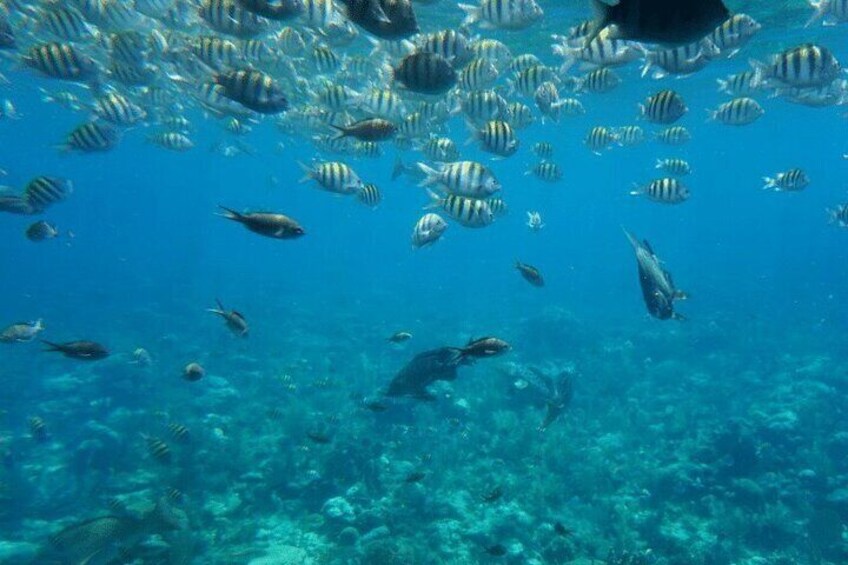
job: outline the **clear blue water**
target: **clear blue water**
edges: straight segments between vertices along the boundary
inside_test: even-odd
[[[108,496],[178,484],[187,495],[197,563],[247,563],[272,542],[298,546],[296,529],[327,563],[390,562],[339,543],[340,527],[329,518],[318,526],[305,519],[364,478],[331,474],[332,457],[394,461],[433,453],[429,480],[407,499],[388,478],[356,502],[362,513],[382,499],[396,510],[395,516],[351,522],[363,533],[387,523],[393,540],[419,547],[411,563],[493,562],[480,547],[503,542],[513,563],[604,559],[609,546],[641,551],[656,544],[655,560],[686,563],[681,548],[660,543],[659,526],[612,527],[591,506],[606,507],[613,492],[650,488],[642,453],[671,445],[682,435],[676,459],[686,462],[697,450],[696,439],[738,417],[755,428],[757,411],[801,413],[800,446],[756,440],[782,453],[782,463],[748,475],[762,486],[768,473],[784,473],[789,484],[810,467],[829,484],[796,505],[778,496],[746,509],[749,525],[775,506],[790,508],[784,521],[808,524],[817,508],[845,527],[846,508],[830,500],[848,473],[843,455],[822,455],[823,445],[845,429],[844,409],[832,404],[844,396],[848,290],[848,231],[829,223],[825,210],[848,200],[846,106],[814,109],[758,95],[766,114],[756,124],[737,128],[706,122],[707,110],[729,99],[716,90],[715,79],[747,68],[747,61],[808,39],[818,39],[847,63],[846,27],[802,29],[803,16],[795,26],[766,28],[740,54],[684,79],[641,80],[637,63],[621,71],[625,84],[607,95],[585,95],[587,115],[523,129],[518,154],[495,162],[473,144],[461,147],[462,157],[488,163],[501,181],[510,213],[485,229],[471,230],[452,222],[441,242],[417,251],[410,246],[411,231],[428,199],[410,180],[390,181],[394,148],[378,160],[348,159],[363,179],[380,185],[384,199],[376,210],[297,182],[303,174],[297,164],[318,156],[309,140],[285,136],[267,119],[248,138],[257,155],[225,158],[207,149],[228,135],[222,123],[190,107],[195,150],[175,154],[147,142],[148,127],[129,129],[116,149],[100,155],[61,154],[54,148],[85,116],[41,101],[38,89],[63,90],[67,86],[4,63],[0,98],[12,100],[22,119],[0,121],[2,183],[18,189],[37,174],[59,175],[73,180],[74,194],[43,217],[76,236],[35,244],[22,235],[34,218],[4,214],[0,223],[2,322],[44,319],[46,340],[94,339],[108,345],[114,357],[95,367],[40,353],[38,344],[13,345],[0,350],[0,435],[12,454],[2,482],[13,486],[1,519],[0,540],[41,545],[53,528],[41,521],[69,522],[103,514]],[[510,354],[463,371],[447,397],[397,416],[364,413],[350,396],[376,392],[417,352],[495,334],[513,345]],[[652,142],[593,155],[582,143],[592,125],[635,125],[639,101],[668,85],[685,97],[693,142],[677,149]],[[581,370],[573,410],[546,437],[534,432],[542,410],[509,400],[514,365],[560,367],[571,362]],[[690,299],[677,305],[687,323],[663,322],[648,317],[638,287],[635,260],[621,227],[649,240]],[[724,557],[699,563],[814,562],[800,552],[806,525],[769,544],[756,531],[724,545]],[[499,520],[475,507],[462,512],[432,509],[461,490],[478,491],[492,478],[509,486],[503,512],[526,512],[526,527],[498,526],[483,537],[481,522]],[[194,429],[196,457],[164,469],[151,461],[138,432],[154,433],[161,410]],[[690,202],[664,207],[627,193],[658,176],[653,162],[660,157],[685,157],[692,165]],[[218,206],[281,212],[298,219],[308,234],[295,242],[263,239],[215,215]],[[282,489],[267,462],[269,457],[310,459],[298,467],[330,477],[315,490]],[[540,140],[552,142],[565,179],[551,186],[524,174],[536,160],[529,148]],[[609,433],[626,438],[607,461],[620,485],[577,479]],[[565,513],[578,525],[572,553],[545,554],[541,533]],[[763,192],[761,178],[793,167],[806,169],[812,185],[801,193]],[[218,299],[246,315],[252,337],[237,341],[207,309]],[[179,378],[183,365],[197,360],[234,395],[223,401],[210,399],[205,380],[191,385]],[[255,501],[223,519],[203,508],[229,491],[260,500],[275,496],[291,502],[281,505]],[[699,517],[707,530],[722,518],[697,508],[704,494],[683,500],[632,503],[649,513],[665,506]],[[543,34],[574,23],[574,15],[553,8],[529,44],[546,62],[554,63]],[[93,421],[108,425],[119,439],[86,463],[79,452]],[[793,386],[794,374],[831,388],[805,405],[803,393],[776,400],[771,389]],[[309,444],[302,431],[334,415],[338,439],[329,447]],[[513,268],[516,258],[541,268],[547,283],[544,289],[530,287]],[[468,537],[448,548],[434,523],[458,520]],[[43,416],[51,433],[48,447],[29,441],[28,417]],[[135,347],[148,348],[155,364],[142,373],[127,363]],[[846,543],[830,541],[822,551],[828,563],[846,562]],[[253,534],[284,518],[297,524],[275,538]],[[60,487],[39,479],[51,465],[68,469]],[[540,211],[547,226],[538,234],[524,226],[528,210]],[[645,412],[624,425],[615,416],[630,404],[644,404]],[[403,348],[388,346],[384,339],[400,329],[415,335]],[[445,422],[458,417],[472,439],[464,444]],[[451,121],[450,136],[461,145],[468,133],[461,119]],[[224,450],[210,438],[217,426],[231,439]],[[67,391],[50,384],[63,374],[78,379]],[[296,392],[280,390],[283,373],[298,383]],[[666,376],[643,368],[653,362],[672,366]],[[262,474],[258,484],[238,482],[250,470]],[[266,415],[274,407],[287,414],[280,423]],[[733,488],[721,486],[708,493],[719,500]],[[486,32],[516,45],[520,36]],[[454,409],[459,398],[467,399],[468,410]],[[654,437],[654,445],[640,445],[639,437]],[[827,422],[804,416],[822,411]],[[408,164],[421,155],[405,151]],[[709,374],[706,385],[692,374]]]

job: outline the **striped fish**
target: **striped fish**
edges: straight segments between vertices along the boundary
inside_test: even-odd
[[[729,125],[739,126],[751,124],[760,118],[766,112],[754,99],[746,97],[739,97],[720,105],[718,108],[710,113],[710,119]]]
[[[618,142],[617,134],[609,128],[602,126],[596,126],[591,129],[584,140],[585,145],[593,152],[599,156],[603,150],[608,149],[613,145],[611,144]]]
[[[490,120],[480,129],[475,131],[475,137],[480,143],[480,148],[485,151],[501,157],[508,157],[516,153],[519,147],[519,141],[516,136],[515,131],[507,122],[500,120]]]
[[[269,21],[245,9],[238,0],[204,0],[199,9],[200,18],[205,21],[208,26],[219,33],[245,39],[254,37],[266,31],[269,26]]]
[[[685,160],[677,158],[668,158],[664,159],[657,159],[656,168],[678,176],[684,176],[690,174],[691,170],[690,164]]]
[[[37,70],[51,78],[75,81],[86,80],[94,78],[97,72],[97,66],[94,60],[80,52],[72,45],[68,43],[57,43],[35,44],[22,59],[26,65]]]
[[[322,162],[313,167],[308,166],[302,163],[298,163],[304,171],[306,175],[299,181],[302,183],[312,180],[316,181],[321,188],[330,192],[347,195],[356,193],[364,186],[362,181],[353,169],[344,163],[338,162]]]
[[[678,204],[687,200],[690,196],[688,188],[675,178],[668,177],[652,181],[646,186],[635,189],[629,193],[633,196],[644,196],[653,201],[666,204]]]
[[[561,180],[563,175],[561,168],[557,164],[546,161],[541,161],[524,174],[527,175],[532,174],[542,181],[551,183],[555,183]]]
[[[474,198],[486,198],[501,190],[501,185],[495,176],[486,166],[474,161],[457,161],[457,162],[441,164],[438,168],[433,168],[423,163],[418,163],[418,167],[425,177],[419,185],[424,187],[439,184],[451,194]]]
[[[135,124],[141,121],[146,117],[146,113],[144,109],[124,96],[113,92],[97,99],[94,104],[94,112],[96,116],[110,123],[120,126],[127,126]]]
[[[64,151],[78,151],[83,153],[100,152],[108,151],[115,147],[119,141],[119,136],[117,131],[111,126],[94,122],[88,122],[82,124],[73,130],[67,136],[65,141],[59,148]]]
[[[776,82],[780,85],[800,88],[829,86],[841,73],[841,66],[831,51],[826,47],[813,44],[802,44],[774,56],[769,64],[752,61],[755,73],[754,85],[769,84]]]
[[[356,193],[357,200],[361,203],[371,208],[376,208],[381,201],[382,197],[379,189],[374,183],[365,183]]]
[[[427,208],[441,208],[453,219],[465,227],[476,228],[486,227],[494,221],[494,214],[487,201],[483,200],[470,198],[453,194],[449,194],[443,197],[433,192],[428,189],[428,194],[434,202]]]
[[[33,209],[42,212],[54,204],[65,200],[73,191],[73,185],[71,181],[63,178],[47,176],[40,176],[31,180],[24,189],[22,197]]]
[[[785,191],[798,191],[802,190],[808,186],[811,181],[805,171],[799,168],[794,168],[787,171],[778,173],[775,177],[763,177],[764,186],[763,187],[764,190]]]
[[[676,146],[688,143],[691,139],[691,134],[688,129],[682,126],[672,126],[662,130],[656,134],[656,138],[663,143]]]
[[[640,112],[643,117],[652,122],[660,124],[670,124],[675,122],[681,118],[688,110],[685,103],[680,95],[673,90],[665,89],[647,98],[644,104],[640,104]]]

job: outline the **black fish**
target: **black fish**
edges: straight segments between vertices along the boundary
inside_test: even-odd
[[[507,352],[511,347],[507,342],[495,337],[485,337],[477,339],[471,339],[468,343],[462,350],[463,356],[467,358],[478,358],[493,357]]]
[[[412,471],[405,477],[404,482],[410,484],[414,483],[418,483],[426,477],[426,473],[422,471]]]
[[[654,253],[647,240],[640,242],[631,234],[625,230],[626,234],[634,249],[637,260],[640,286],[647,309],[652,316],[662,320],[672,319],[683,320],[682,316],[675,312],[673,302],[678,299],[685,299],[687,295],[676,288],[669,272],[663,268],[660,261]]]
[[[606,26],[615,25],[616,29],[612,37],[629,40],[675,46],[687,44],[703,39],[731,16],[730,12],[721,0],[592,0],[592,4],[598,14],[593,32],[586,41],[594,39]]]
[[[482,501],[486,503],[492,503],[500,499],[503,495],[503,491],[502,487],[498,485],[489,490],[483,494],[481,496]]]
[[[101,344],[91,341],[75,341],[63,343],[54,343],[42,340],[43,343],[48,346],[47,352],[60,352],[66,357],[74,359],[91,361],[103,359],[109,356],[109,351]]]
[[[348,19],[373,35],[382,39],[393,40],[406,38],[418,32],[419,28],[411,0],[340,0],[345,7],[345,11]]]
[[[249,332],[249,326],[244,316],[239,312],[235,310],[227,310],[219,299],[216,298],[217,308],[207,309],[208,312],[215,314],[223,318],[229,330],[235,335],[239,337],[247,337]]]
[[[540,372],[540,371],[530,368],[545,383],[546,391],[546,396],[545,400],[546,408],[546,413],[542,422],[539,427],[540,432],[546,430],[562,413],[570,404],[574,394],[573,387],[573,374],[568,370],[561,372],[555,381]]]
[[[269,213],[240,213],[223,206],[218,206],[225,211],[221,216],[225,218],[238,222],[245,226],[249,230],[263,236],[275,239],[292,239],[300,237],[305,234],[304,229],[293,219],[281,214]]]
[[[389,121],[379,118],[367,118],[346,126],[338,126],[330,125],[339,132],[334,138],[352,137],[362,141],[366,141],[379,142],[391,139],[395,134],[397,130],[396,126]]]
[[[268,19],[279,21],[290,19],[299,15],[303,12],[304,8],[303,0],[238,0],[238,3],[246,10],[253,13]]]
[[[435,400],[434,396],[426,390],[428,386],[439,380],[452,381],[456,379],[458,366],[468,363],[462,349],[451,347],[444,347],[424,352],[414,357],[392,380],[385,395],[394,397],[407,396],[421,400]]]

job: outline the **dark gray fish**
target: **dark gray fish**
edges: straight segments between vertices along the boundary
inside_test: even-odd
[[[654,317],[663,320],[671,319],[680,320],[685,319],[674,310],[674,301],[678,299],[686,299],[686,294],[676,288],[669,272],[664,269],[660,261],[653,251],[647,240],[640,242],[631,234],[625,230],[625,233],[635,252],[637,261],[640,285],[645,303],[649,313]]]
[[[336,138],[347,137],[353,137],[359,140],[364,141],[380,142],[391,139],[397,131],[397,127],[392,123],[387,120],[379,118],[367,118],[346,126],[331,126],[339,132]]]
[[[404,87],[410,91],[422,94],[438,95],[443,94],[452,88],[457,83],[457,73],[445,58],[437,54],[425,52],[416,52],[404,57],[394,69],[394,79],[402,83]]]
[[[69,358],[89,361],[100,360],[109,356],[109,351],[101,344],[91,341],[82,340],[63,343],[54,343],[43,340],[41,342],[49,347],[44,351],[51,352],[58,352]]]
[[[730,12],[721,0],[592,0],[592,4],[598,14],[593,32],[588,36],[587,43],[596,37],[605,28],[611,25],[616,25],[615,38],[674,46],[688,44],[704,38],[731,16]]]
[[[573,398],[573,379],[574,375],[572,371],[568,370],[563,371],[554,379],[535,368],[531,367],[530,370],[539,380],[543,384],[533,383],[543,389],[544,400],[546,408],[546,412],[542,422],[539,427],[539,431],[545,431],[553,422],[557,420],[562,413],[570,404]]]
[[[303,0],[238,0],[238,2],[245,10],[271,20],[280,21],[293,18],[301,14],[304,9],[304,4]]]
[[[382,39],[391,40],[403,39],[418,32],[419,28],[411,0],[340,0],[346,9],[346,14],[349,20],[371,34]]]
[[[216,299],[217,308],[207,309],[207,311],[222,317],[225,321],[228,328],[234,334],[239,337],[247,337],[249,330],[249,326],[244,316],[238,311],[225,309],[221,301]]]
[[[220,215],[225,218],[241,223],[249,230],[260,235],[276,239],[293,239],[303,236],[305,233],[304,229],[294,220],[282,214],[266,213],[240,213],[222,206],[219,206],[226,212]]]
[[[439,380],[452,381],[457,378],[457,368],[467,362],[463,349],[452,347],[443,347],[437,349],[423,352],[414,357],[394,378],[389,385],[384,395],[394,397],[408,396],[420,400],[434,400],[435,398],[431,393],[427,391],[427,387]]]

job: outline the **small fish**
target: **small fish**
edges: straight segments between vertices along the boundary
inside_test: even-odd
[[[252,232],[274,239],[295,239],[305,235],[305,231],[298,222],[287,216],[281,214],[256,212],[252,213],[240,213],[225,207],[219,206],[225,212],[220,216],[240,223]]]
[[[553,527],[554,532],[558,535],[562,537],[566,537],[571,535],[575,532],[569,528],[565,526],[558,520]]]
[[[153,362],[152,356],[150,354],[146,349],[142,348],[136,348],[132,353],[132,359],[131,363],[136,365],[140,367],[150,367]]]
[[[311,430],[306,433],[306,437],[315,443],[321,445],[325,445],[331,443],[333,440],[332,436],[324,430]]]
[[[458,7],[464,11],[466,16],[462,23],[463,28],[479,23],[485,28],[496,28],[508,30],[521,30],[529,27],[544,17],[544,12],[535,0],[478,0],[478,5],[472,5],[459,3]]]
[[[516,268],[525,280],[529,282],[532,286],[541,287],[545,286],[544,278],[536,267],[516,261]]]
[[[415,224],[412,235],[412,246],[417,249],[428,246],[433,244],[441,238],[448,226],[447,222],[438,215],[433,213],[428,213],[421,217]]]
[[[112,149],[117,145],[120,140],[118,132],[114,127],[107,124],[102,124],[95,122],[88,122],[80,125],[70,132],[66,138],[65,142],[58,148],[63,151],[77,151],[84,153],[104,152]]]
[[[45,328],[41,319],[31,322],[19,322],[6,327],[0,334],[0,343],[24,343],[32,341]]]
[[[143,435],[143,437],[147,445],[148,452],[152,458],[163,465],[169,465],[172,461],[172,455],[170,447],[165,441],[158,437]]]
[[[640,104],[640,111],[642,116],[652,122],[660,124],[672,124],[681,118],[688,110],[685,103],[680,95],[673,90],[665,89],[647,98],[644,104]]]
[[[37,242],[55,238],[59,236],[59,232],[56,226],[45,221],[41,220],[30,225],[27,229],[25,233],[26,236],[30,241]]]
[[[427,208],[441,208],[453,219],[465,227],[474,228],[481,228],[489,225],[496,219],[488,201],[458,195],[450,193],[443,197],[427,189],[432,202]]]
[[[503,489],[500,485],[496,485],[482,494],[481,496],[481,500],[486,503],[492,503],[502,498],[503,494],[504,494]]]
[[[109,351],[102,345],[96,342],[90,341],[74,341],[63,343],[55,343],[41,340],[47,347],[46,352],[58,352],[69,358],[80,360],[92,361],[104,359],[110,355]]]
[[[457,73],[445,58],[434,53],[422,52],[415,52],[403,58],[393,70],[393,78],[402,84],[409,91],[421,94],[438,95],[443,94],[453,87],[457,81]]]
[[[644,196],[656,202],[667,204],[679,204],[689,199],[690,195],[688,188],[675,178],[667,177],[655,180],[643,187],[637,188],[629,193],[633,196]]]
[[[532,231],[537,232],[544,228],[545,225],[539,212],[529,211],[527,213],[528,219],[526,226]]]
[[[300,15],[304,9],[302,0],[237,0],[238,4],[246,10],[270,20],[279,21],[287,20],[296,17]]]
[[[590,130],[584,141],[585,145],[595,154],[600,155],[602,151],[610,148],[614,143],[618,142],[618,136],[612,129],[602,126],[596,126]]]
[[[539,157],[543,159],[549,159],[553,156],[554,150],[553,144],[549,142],[538,142],[533,145],[532,149],[535,154]]]
[[[800,191],[806,188],[811,181],[805,171],[799,168],[794,168],[784,172],[780,172],[774,177],[763,177],[764,186],[763,187],[764,190],[772,190],[780,192],[787,191]]]
[[[488,122],[480,129],[475,131],[475,137],[480,143],[480,148],[485,151],[501,157],[508,157],[514,154],[519,148],[519,140],[517,139],[515,131],[507,122],[499,120],[493,120]]]
[[[220,300],[216,300],[217,308],[207,309],[207,312],[215,314],[223,318],[228,329],[235,335],[239,337],[247,337],[249,333],[249,326],[244,316],[239,312],[235,310],[226,310]]]
[[[422,481],[426,477],[426,473],[422,471],[411,471],[404,479],[404,483],[409,484],[418,483]]]
[[[31,437],[37,442],[42,443],[48,439],[47,427],[44,421],[41,417],[35,416],[28,419]]]
[[[673,126],[666,128],[657,133],[656,138],[664,144],[678,146],[688,143],[691,139],[691,134],[688,129],[683,126]]]
[[[657,159],[656,168],[661,169],[678,176],[684,176],[691,173],[691,167],[689,163],[683,159],[673,158],[667,158],[665,159]]]
[[[392,122],[381,118],[368,118],[354,123],[347,126],[331,126],[338,130],[337,138],[352,137],[362,141],[377,142],[387,141],[395,135],[398,129]]]
[[[413,337],[411,333],[404,331],[400,331],[387,338],[388,342],[397,344],[402,343],[407,341]]]
[[[834,223],[843,228],[848,227],[848,203],[842,204],[831,210],[827,210],[831,222]]]
[[[180,442],[187,442],[190,438],[190,434],[189,429],[185,425],[174,422],[169,422],[167,426],[168,430],[173,437],[175,441]]]
[[[188,136],[183,133],[177,132],[160,132],[152,135],[148,138],[150,142],[163,148],[173,151],[183,152],[194,148],[194,142]]]
[[[364,183],[352,168],[346,164],[341,162],[322,162],[312,167],[299,163],[300,167],[304,170],[305,174],[299,182],[306,182],[313,180],[317,182],[320,187],[330,192],[344,195],[357,193],[361,189]]]
[[[631,125],[618,128],[615,133],[615,134],[620,144],[625,147],[633,147],[639,145],[644,142],[645,138],[644,130],[639,126]]]
[[[200,364],[195,362],[191,362],[184,367],[182,375],[183,379],[190,382],[195,382],[201,380],[205,375],[205,370]]]
[[[223,94],[227,97],[249,109],[262,114],[278,114],[288,109],[289,103],[279,84],[269,75],[255,69],[240,69],[226,72],[215,76],[215,82],[223,88]]]
[[[453,195],[475,198],[486,198],[493,195],[501,189],[501,184],[489,168],[484,165],[474,161],[457,161],[457,162],[441,164],[437,169],[422,163],[418,163],[418,168],[426,176],[419,186],[425,187],[435,185],[440,185]]]
[[[28,183],[23,192],[23,198],[36,210],[40,212],[44,212],[51,206],[66,199],[73,191],[73,185],[71,181],[63,178],[48,176],[40,176],[33,179]]]
[[[710,113],[710,119],[720,122],[727,125],[739,126],[752,124],[762,116],[764,115],[765,111],[754,99],[747,97],[739,97],[720,105],[718,108]]]
[[[828,86],[838,77],[841,71],[840,63],[827,47],[809,43],[794,47],[772,57],[770,63],[751,61],[756,75],[752,83],[756,86],[764,84],[770,85],[775,82],[784,86],[803,88]]]
[[[466,358],[484,358],[497,356],[505,353],[511,349],[511,346],[505,341],[495,337],[485,337],[477,339],[473,339],[468,342],[465,347],[461,349],[462,355]]]
[[[382,199],[381,193],[377,185],[370,183],[365,183],[357,192],[356,197],[359,202],[371,208],[376,208],[380,203]]]
[[[557,164],[547,161],[543,161],[536,164],[531,170],[526,172],[525,174],[532,174],[542,181],[551,183],[555,183],[561,180],[563,176],[562,170]]]

